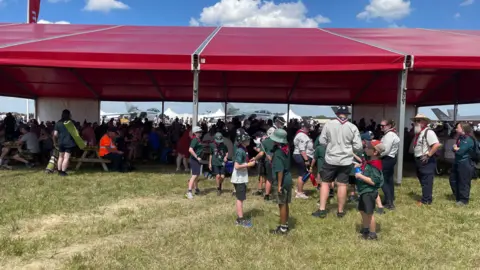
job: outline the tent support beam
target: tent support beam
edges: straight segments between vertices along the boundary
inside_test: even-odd
[[[164,112],[165,106],[165,102],[166,101],[162,100],[162,111],[161,118],[161,122],[164,123],[164,117],[165,119]]]
[[[150,79],[153,85],[154,85],[162,100],[163,101],[165,100],[165,96],[158,82],[151,71],[146,71],[147,75]]]
[[[199,75],[200,71],[196,69],[193,72],[194,77],[193,80],[193,110],[192,123],[192,127],[194,127],[198,125],[198,115],[199,89]]]
[[[97,100],[99,99],[99,95],[88,82],[86,82],[82,76],[72,68],[69,68],[69,70],[77,79],[79,81],[84,85],[84,87],[88,89]]]
[[[290,116],[290,103],[288,103],[287,106],[287,117],[286,122],[287,126],[288,126],[290,119],[289,120]]]
[[[225,100],[224,105],[224,114],[225,112],[224,121],[226,124],[227,120],[227,114],[228,96],[228,91],[227,76],[225,72],[222,72],[222,77],[224,89],[224,96]]]
[[[407,90],[407,85],[408,71],[409,70],[405,69],[400,72],[398,80],[397,106],[399,114],[398,124],[398,128],[400,140],[397,159],[397,169],[396,173],[397,179],[396,179],[398,184],[401,184],[403,176],[404,151],[405,131],[404,133],[405,123],[406,106]]]
[[[289,103],[291,102],[291,98],[297,87],[298,83],[300,79],[301,73],[297,73],[297,74],[294,81],[292,85],[292,87],[288,94],[288,97],[287,102]]]
[[[379,72],[375,72],[372,77],[359,92],[355,95],[353,100],[353,104],[356,104],[360,97],[362,97],[367,90],[372,86],[380,75]]]

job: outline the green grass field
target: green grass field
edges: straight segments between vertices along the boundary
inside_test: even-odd
[[[259,197],[247,196],[245,213],[253,219],[254,227],[249,229],[234,226],[235,214],[233,197],[229,193],[216,197],[214,181],[205,180],[200,183],[203,195],[189,202],[184,197],[188,175],[171,173],[171,171],[141,172],[126,174],[105,173],[96,171],[74,173],[65,178],[39,172],[19,171],[0,171],[1,212],[0,219],[0,269],[265,269],[369,269],[373,268],[408,269],[428,268],[443,269],[480,269],[480,220],[478,182],[472,184],[472,201],[468,207],[458,208],[449,196],[450,190],[447,179],[437,178],[434,189],[434,205],[427,207],[416,208],[415,202],[420,190],[417,179],[407,178],[397,190],[397,210],[378,217],[379,241],[369,242],[359,239],[360,218],[353,204],[349,205],[346,217],[338,220],[335,215],[335,199],[330,206],[331,214],[324,220],[312,218],[309,214],[316,209],[317,195],[306,201],[293,199],[290,225],[294,228],[288,236],[274,236],[267,234],[278,222],[277,205],[266,204]],[[254,187],[255,180],[251,179],[250,189]],[[225,188],[231,191],[232,185],[228,183]]]

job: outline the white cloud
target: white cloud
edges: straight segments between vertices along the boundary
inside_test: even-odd
[[[108,12],[114,9],[123,9],[121,10],[129,9],[130,7],[124,3],[120,1],[116,0],[85,0],[87,1],[86,6],[83,8],[88,11],[97,11]]]
[[[41,24],[70,24],[70,22],[64,21],[59,21],[53,22],[42,19],[41,19],[36,23]]]
[[[320,24],[331,22],[329,18],[319,15],[312,17],[307,16],[308,11],[306,7],[301,1],[293,2],[275,3],[274,1],[260,0],[222,0],[211,6],[203,8],[199,18],[190,18],[190,25],[194,26],[205,25],[239,26],[246,27],[316,27]]]
[[[461,17],[461,14],[457,12],[454,16],[455,19],[457,19]]]
[[[404,25],[399,25],[395,23],[390,24],[388,27],[391,28],[408,28]]]
[[[476,1],[474,0],[465,0],[459,5],[462,6],[466,6],[471,5]]]
[[[356,15],[358,19],[371,20],[369,19],[382,18],[388,21],[392,21],[402,19],[409,15],[412,11],[411,6],[411,2],[408,0],[370,0],[370,4],[365,7],[364,11],[363,11]]]

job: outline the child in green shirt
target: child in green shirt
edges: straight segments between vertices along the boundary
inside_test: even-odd
[[[209,168],[212,173],[216,176],[217,191],[217,195],[220,196],[222,192],[222,186],[225,176],[225,163],[227,162],[228,154],[228,150],[227,146],[223,142],[223,135],[219,132],[215,134],[213,143],[210,143],[210,149]]]
[[[276,129],[270,138],[275,144],[272,160],[272,167],[274,178],[273,186],[278,188],[278,202],[280,214],[280,225],[275,229],[270,232],[274,234],[287,234],[289,230],[288,224],[289,214],[289,203],[291,203],[292,183],[292,177],[290,171],[290,155],[288,147],[287,132],[282,129]]]
[[[200,138],[202,134],[201,127],[195,126],[192,130],[193,137],[191,141],[189,149],[190,157],[191,178],[190,178],[188,186],[188,190],[186,196],[189,199],[193,199],[192,189],[195,188],[195,195],[201,194],[198,188],[198,183],[199,177],[201,170],[201,157],[203,150],[203,146],[201,143]]]
[[[365,152],[370,159],[365,165],[355,164],[356,170],[357,170],[355,176],[357,180],[357,188],[359,195],[359,200],[358,209],[361,214],[363,227],[360,232],[363,238],[369,240],[377,240],[376,227],[374,215],[375,206],[378,195],[378,189],[382,187],[383,183],[382,163],[380,159],[381,153],[385,151],[385,146],[380,141],[372,140],[367,146]]]

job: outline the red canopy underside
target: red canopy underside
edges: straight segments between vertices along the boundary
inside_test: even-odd
[[[418,105],[432,105],[480,102],[480,95],[471,88],[480,84],[480,50],[476,49],[480,39],[480,31],[439,31],[415,29],[326,29],[222,28],[215,34],[215,28],[191,27],[151,27],[72,25],[0,25],[0,95],[30,98],[44,97],[86,98],[116,101],[192,101],[192,55],[206,43],[200,54],[200,86],[199,99],[203,102],[243,102],[309,104],[395,104],[397,99],[398,74],[403,67],[405,55],[414,55],[414,69],[409,72],[407,102]],[[215,35],[209,42],[208,35]]]

